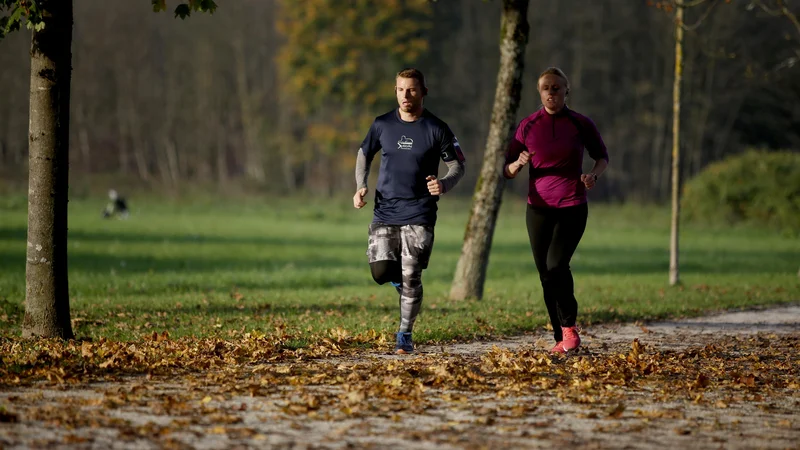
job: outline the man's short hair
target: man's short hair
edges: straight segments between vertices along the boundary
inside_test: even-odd
[[[427,89],[424,76],[421,71],[415,68],[406,68],[397,73],[396,78],[403,78],[416,79],[419,83],[422,89],[423,94],[427,94]]]

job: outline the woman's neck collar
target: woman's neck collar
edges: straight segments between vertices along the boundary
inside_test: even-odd
[[[549,115],[553,116],[557,116],[565,114],[568,110],[568,108],[566,104],[564,104],[560,109],[554,112],[551,112],[551,111],[546,108],[548,107],[543,106],[543,110]]]

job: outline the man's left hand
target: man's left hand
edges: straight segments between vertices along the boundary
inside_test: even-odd
[[[427,187],[431,195],[438,196],[443,194],[443,186],[442,182],[437,179],[436,176],[430,176],[426,177],[427,182]]]

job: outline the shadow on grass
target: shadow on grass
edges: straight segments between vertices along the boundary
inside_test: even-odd
[[[710,258],[705,250],[686,249],[681,251],[681,274],[778,274],[795,273],[797,253],[790,251],[741,251],[732,249],[714,252],[714,257]],[[571,268],[574,274],[591,275],[633,275],[666,274],[669,268],[669,253],[659,248],[625,247],[610,247],[606,248],[585,246],[579,249],[579,256],[572,261]],[[490,275],[501,275],[511,277],[529,275],[538,278],[531,254],[519,252],[521,258],[516,261],[494,256],[495,260],[490,262],[489,270]],[[496,255],[503,250],[496,248],[491,252]]]
[[[121,243],[124,249],[134,249],[141,244],[188,245],[194,247],[223,244],[252,246],[256,251],[263,245],[263,259],[254,259],[252,249],[246,257],[237,257],[235,252],[212,257],[148,256],[124,254],[117,255],[84,253],[79,249],[70,249],[69,270],[94,274],[109,273],[112,269],[120,274],[171,271],[182,272],[187,274],[225,271],[242,272],[252,271],[269,273],[284,269],[302,271],[317,269],[332,269],[351,268],[366,271],[366,259],[363,255],[366,245],[366,232],[364,239],[341,239],[313,236],[294,238],[267,236],[179,236],[122,233],[111,234],[70,231],[71,242],[98,242]],[[711,255],[704,249],[685,248],[681,252],[681,271],[685,274],[733,273],[738,274],[794,272],[796,266],[797,252],[788,250],[738,250],[734,248],[715,249]],[[651,246],[602,246],[581,245],[572,264],[574,273],[598,275],[648,274],[665,273],[669,266],[669,256],[666,248]],[[512,277],[536,274],[527,245],[497,244],[493,246],[489,269],[491,274]],[[26,229],[22,228],[0,228],[0,240],[20,241],[19,249],[0,251],[0,271],[24,270]],[[445,258],[450,262],[462,251],[458,242],[437,242],[434,249],[432,264]],[[448,282],[452,276],[452,271],[441,271],[429,279]],[[333,282],[317,286],[328,287],[340,284]],[[271,286],[256,285],[257,289]],[[295,285],[289,284],[281,287],[290,288]]]
[[[246,318],[263,320],[272,316],[294,327],[306,328],[310,321],[316,321],[323,317],[333,323],[330,327],[336,327],[335,322],[360,317],[366,321],[368,317],[376,320],[374,326],[379,326],[378,318],[386,316],[399,319],[399,308],[396,299],[382,298],[359,301],[307,303],[290,304],[265,302],[256,304],[251,302],[239,305],[232,300],[228,303],[214,302],[207,305],[194,304],[175,308],[170,305],[161,305],[157,306],[133,303],[93,304],[73,304],[72,309],[72,319],[80,321],[75,324],[75,332],[86,336],[96,326],[112,328],[116,322],[123,322],[130,326],[156,320],[159,313],[167,313],[162,320],[171,321],[175,318],[192,317],[226,320]],[[5,308],[12,320],[7,323],[8,327],[19,331],[23,312],[21,306],[0,300],[0,313]],[[464,312],[454,308],[437,307],[436,309],[423,310],[423,314],[429,316],[446,316]],[[209,334],[213,331],[211,326],[206,326],[203,335]],[[126,317],[117,318],[116,313],[126,312]],[[98,325],[94,321],[99,321],[103,325]],[[5,329],[4,333],[12,330]]]
[[[283,269],[324,269],[367,266],[366,257],[361,260],[352,260],[353,252],[362,255],[362,251],[355,252],[351,251],[344,252],[317,244],[315,248],[321,249],[318,254],[295,256],[293,250],[302,247],[300,243],[295,247],[289,241],[286,253],[276,254],[265,253],[263,258],[254,258],[252,254],[240,258],[234,253],[200,257],[189,257],[175,254],[162,256],[137,255],[126,253],[114,254],[92,253],[71,249],[68,256],[70,270],[92,273],[108,273],[113,270],[120,273],[129,272],[171,271],[194,272],[241,271],[241,270],[270,272]],[[25,248],[10,250],[0,250],[0,270],[24,269],[25,261]],[[312,247],[316,244],[306,244]]]
[[[80,230],[70,230],[68,237],[69,241],[92,242],[102,242],[128,244],[187,244],[214,244],[288,246],[308,246],[317,248],[321,245],[330,248],[349,248],[353,246],[366,246],[367,242],[366,226],[363,239],[322,239],[312,236],[306,238],[293,240],[280,237],[266,235],[252,236],[229,236],[190,234],[185,235],[133,233],[123,229],[116,233],[90,232]],[[14,228],[0,228],[0,240],[14,240],[26,242],[27,236],[27,230],[21,226]],[[325,230],[321,228],[321,232]]]

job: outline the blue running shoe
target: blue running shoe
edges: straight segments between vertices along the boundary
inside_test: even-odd
[[[397,332],[396,335],[396,354],[408,354],[413,353],[414,349],[411,332]]]
[[[398,294],[402,295],[402,283],[389,282],[395,288],[398,293]]]

